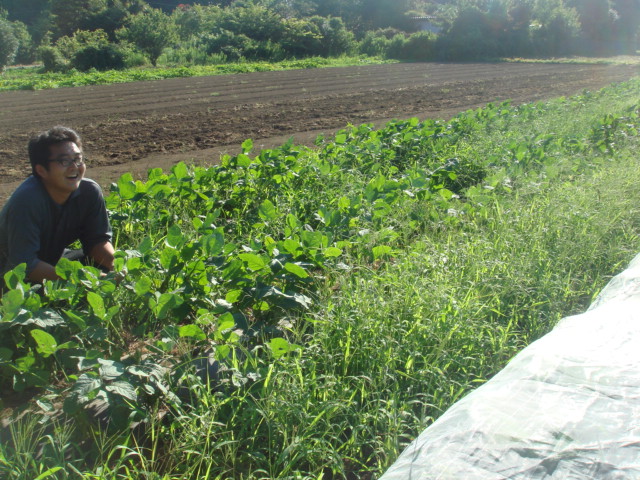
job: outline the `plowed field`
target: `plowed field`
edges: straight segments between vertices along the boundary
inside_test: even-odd
[[[209,164],[215,163],[222,152],[236,153],[238,144],[250,137],[258,148],[279,145],[292,136],[297,143],[310,143],[320,133],[330,134],[346,125],[373,122],[379,125],[392,118],[448,118],[463,110],[479,107],[489,102],[511,99],[515,104],[598,89],[613,82],[625,81],[639,74],[638,66],[619,66],[568,64],[455,64],[416,63],[258,73],[223,76],[181,78],[158,81],[37,91],[0,92],[0,205],[30,170],[25,152],[29,135],[59,123],[78,129],[84,140],[84,149],[91,162],[87,174],[105,187],[127,170],[143,177],[149,167],[159,166],[165,168],[181,160]]]

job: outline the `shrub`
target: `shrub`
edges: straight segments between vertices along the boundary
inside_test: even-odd
[[[104,45],[89,45],[82,48],[76,52],[71,60],[71,65],[75,68],[81,71],[86,71],[94,68],[99,71],[112,70],[117,70],[125,68],[126,64],[125,59],[125,52],[115,44],[108,44]]]
[[[361,41],[358,47],[360,53],[365,55],[377,57],[385,57],[389,48],[390,40],[384,36],[380,35],[373,31],[368,31]]]
[[[43,68],[45,72],[62,72],[68,70],[69,66],[68,62],[56,47],[49,45],[43,45],[37,49],[37,57],[43,62]]]
[[[347,30],[343,20],[338,17],[328,17],[314,16],[308,20],[316,25],[321,35],[320,44],[321,42],[321,51],[317,52],[323,56],[336,56],[353,53],[357,47],[354,34]]]
[[[435,50],[435,36],[429,32],[418,32],[411,35],[404,40],[399,56],[394,58],[405,60],[419,60],[424,61],[433,59]]]
[[[177,40],[177,30],[172,18],[164,14],[161,10],[155,9],[150,9],[142,13],[129,17],[126,27],[119,29],[116,33],[116,37],[122,41],[127,41],[133,44],[142,52],[147,55],[153,66],[156,66],[157,60],[164,50]]]
[[[78,30],[72,35],[59,38],[55,43],[55,45],[59,52],[68,60],[72,59],[77,52],[89,45],[96,46],[101,46],[108,45],[109,41],[107,33],[102,30],[89,31],[85,30]]]

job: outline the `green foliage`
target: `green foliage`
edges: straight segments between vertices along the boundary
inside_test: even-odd
[[[156,66],[158,58],[166,48],[174,43],[177,39],[176,28],[171,18],[165,14],[160,10],[152,9],[129,17],[126,27],[119,30],[116,33],[117,38],[130,42],[149,57],[152,64]]]
[[[55,46],[47,45],[37,48],[37,57],[42,61],[44,72],[65,72],[69,67],[69,63]]]
[[[18,21],[12,22],[13,34],[18,42],[18,46],[13,63],[20,64],[29,64],[33,62],[35,58],[35,50],[32,38],[25,24]]]
[[[219,165],[204,169],[179,163],[168,172],[152,168],[143,182],[127,174],[114,183],[106,200],[117,237],[116,272],[103,277],[98,270],[63,260],[56,267],[63,280],[33,287],[24,282],[24,264],[5,275],[8,288],[0,303],[0,387],[5,391],[38,388],[37,407],[50,414],[61,406],[72,427],[46,434],[34,426],[15,422],[9,442],[0,442],[0,475],[12,479],[52,472],[72,476],[207,478],[365,477],[379,475],[414,436],[463,395],[495,374],[518,350],[552,328],[559,318],[585,309],[593,296],[637,249],[639,173],[636,158],[640,120],[637,81],[550,102],[513,106],[506,102],[459,114],[449,121],[409,119],[390,122],[379,130],[370,125],[350,126],[329,139],[319,138],[315,149],[288,144],[254,153],[252,140],[244,141],[241,155],[223,157]],[[85,414],[96,403],[108,409],[110,442],[104,442]],[[131,424],[144,429],[145,443],[125,428]],[[83,441],[81,453],[68,447]],[[35,459],[22,452],[44,452]]]
[[[71,61],[71,65],[79,71],[86,71],[93,68],[99,71],[114,70],[119,70],[125,68],[126,64],[126,54],[124,50],[118,46],[113,44],[108,44],[104,45],[88,45],[79,49],[75,52]]]
[[[392,29],[386,29],[367,33],[359,45],[359,50],[362,54],[379,56],[401,60],[428,61],[435,59],[436,55],[437,41],[436,36],[428,32],[418,32],[408,35]]]
[[[107,34],[102,30],[89,31],[83,30],[77,30],[73,35],[60,37],[53,45],[44,45],[38,48],[38,55],[43,63],[44,72],[63,72],[71,68],[76,68],[81,71],[85,71],[94,68],[98,70],[104,70],[114,68],[123,68],[125,54],[122,48],[110,43]]]
[[[86,85],[93,85],[163,79],[168,78],[244,73],[260,71],[269,71],[308,68],[319,68],[358,65],[364,65],[384,63],[385,61],[377,58],[363,57],[341,57],[334,59],[328,59],[316,57],[298,60],[288,60],[277,63],[257,62],[243,62],[235,64],[222,64],[186,67],[131,68],[123,71],[109,71],[105,72],[91,71],[84,73],[73,70],[65,73],[39,73],[38,68],[26,68],[18,70],[7,71],[0,80],[0,90],[6,90],[29,89],[33,90]],[[54,65],[59,65],[59,71],[68,71],[68,63],[54,47],[42,47],[38,50],[45,53],[41,56],[44,60],[49,55],[53,56]],[[162,59],[169,63],[173,54],[179,59],[188,59],[198,63],[198,52],[192,52],[192,56],[188,56],[190,52],[178,51],[169,51]],[[131,65],[137,58],[135,53],[127,52],[127,64]],[[204,62],[208,57],[204,51]]]
[[[489,14],[474,7],[470,7],[461,11],[446,34],[441,36],[438,40],[437,45],[438,57],[448,60],[456,59],[463,60],[476,60],[497,58],[503,55],[504,40],[496,36]]]
[[[9,22],[1,18],[0,19],[0,74],[4,69],[4,68],[12,63],[14,59],[19,46],[19,43]]]

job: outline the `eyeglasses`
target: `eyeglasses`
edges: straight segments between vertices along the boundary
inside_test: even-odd
[[[86,158],[82,155],[74,157],[70,157],[64,156],[52,159],[49,161],[55,161],[59,163],[62,167],[66,168],[74,164],[78,167],[80,167],[86,163]]]

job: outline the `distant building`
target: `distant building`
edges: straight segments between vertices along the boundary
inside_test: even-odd
[[[410,17],[415,27],[416,31],[427,31],[436,34],[440,33],[443,28],[436,24],[438,18],[434,16],[417,16],[415,17]]]

